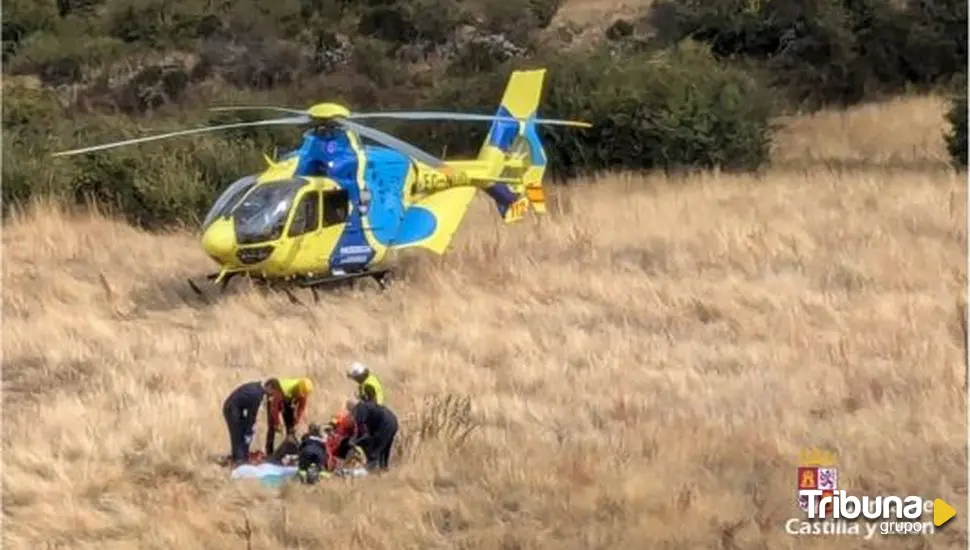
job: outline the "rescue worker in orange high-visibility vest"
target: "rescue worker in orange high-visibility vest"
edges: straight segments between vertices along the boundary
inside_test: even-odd
[[[313,390],[313,382],[307,377],[294,377],[292,378],[270,378],[264,384],[268,397],[267,413],[268,417],[268,427],[265,450],[267,457],[273,454],[276,433],[285,429],[285,438],[295,440],[296,436],[295,430],[306,418],[309,396]]]
[[[346,459],[350,449],[350,440],[356,435],[356,422],[348,410],[342,410],[333,417],[328,426],[329,436],[327,440],[327,447],[328,461],[327,468],[331,473],[335,470],[342,460]]]

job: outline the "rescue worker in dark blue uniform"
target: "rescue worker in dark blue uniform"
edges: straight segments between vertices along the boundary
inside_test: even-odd
[[[312,423],[308,428],[308,432],[303,436],[299,446],[298,459],[298,476],[304,483],[315,484],[321,476],[329,477],[326,467],[328,462],[327,458],[326,441],[322,434],[320,426]]]
[[[359,447],[363,450],[367,458],[367,470],[375,469],[384,470],[388,469],[391,449],[398,430],[398,420],[395,414],[389,409],[372,401],[359,401],[348,404],[357,426],[357,436],[349,443]]]
[[[266,394],[263,383],[259,381],[254,381],[239,386],[224,400],[223,413],[229,431],[231,450],[228,460],[231,467],[249,461],[249,451],[254,435],[258,411]]]

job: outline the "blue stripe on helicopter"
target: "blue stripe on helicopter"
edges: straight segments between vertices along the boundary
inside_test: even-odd
[[[362,227],[361,212],[356,206],[351,209],[340,237],[331,255],[330,262],[331,269],[342,268],[342,269],[362,267],[369,263],[376,253],[367,242]],[[354,206],[358,203],[359,192],[355,181],[348,179],[335,180],[344,189],[348,191],[350,201]]]
[[[509,186],[504,183],[500,182],[492,185],[485,189],[485,192],[495,201],[497,209],[500,215],[504,217],[509,207],[517,200],[518,196]]]
[[[518,134],[519,124],[516,122],[493,121],[488,143],[506,153],[509,150]],[[500,106],[495,116],[504,117],[512,117],[512,114],[504,106]]]
[[[489,144],[507,153],[518,135],[519,125],[515,122],[494,121],[489,136]],[[535,112],[526,119],[524,131],[524,136],[530,146],[530,161],[532,165],[541,166],[546,165],[546,160],[536,125],[532,122],[535,118]],[[514,118],[512,114],[504,105],[500,105],[495,116]]]
[[[420,206],[411,206],[407,210],[397,235],[396,244],[403,245],[409,244],[423,240],[433,235],[437,227],[437,219],[432,212]]]
[[[308,169],[311,164],[317,162],[317,159],[315,153],[317,149],[316,144],[316,140],[309,136],[305,136],[297,152],[299,159],[298,165],[295,171],[295,175],[304,175],[308,173]]]
[[[404,245],[420,241],[433,235],[437,227],[437,220],[431,212],[419,206],[411,206],[405,210],[402,203],[404,187],[408,173],[410,163],[407,157],[395,151],[383,147],[365,146],[365,153],[368,158],[368,167],[365,173],[371,193],[371,204],[368,215],[375,239],[382,244],[387,245],[397,244]]]
[[[394,241],[398,229],[404,217],[404,208],[402,202],[404,185],[406,181],[409,165],[407,158],[396,152],[383,147],[365,146],[365,151],[368,161],[364,176],[371,193],[371,201],[368,217],[374,238],[383,245],[389,245]]]
[[[328,175],[335,180],[350,179],[356,178],[357,168],[357,157],[344,134],[336,134],[334,137],[327,139],[313,135],[306,135],[298,152],[301,158],[295,173],[299,176],[317,176]]]

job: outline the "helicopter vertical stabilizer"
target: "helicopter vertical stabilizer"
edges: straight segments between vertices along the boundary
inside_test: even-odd
[[[486,140],[479,153],[478,161],[488,164],[487,177],[497,179],[484,190],[495,202],[499,213],[508,224],[521,219],[530,205],[539,215],[546,212],[545,193],[541,183],[546,167],[546,155],[537,131],[535,121],[546,70],[513,71],[495,116],[517,118],[519,122],[499,120],[493,122]]]

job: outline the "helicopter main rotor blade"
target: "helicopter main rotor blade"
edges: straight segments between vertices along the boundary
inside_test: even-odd
[[[555,125],[582,128],[592,128],[593,124],[588,122],[560,119],[536,119],[532,122],[536,124],[545,125]]]
[[[412,157],[416,160],[433,167],[438,168],[445,165],[444,161],[412,145],[386,133],[364,125],[340,117],[337,122],[349,130]]]
[[[285,107],[271,106],[223,106],[221,107],[211,107],[209,111],[257,111],[261,110],[270,111],[300,115],[306,115],[308,111],[301,109],[297,109]]]
[[[309,117],[295,117],[255,121],[212,126],[179,131],[110,143],[54,153],[52,157],[66,156],[124,146],[186,135],[197,134],[220,130],[249,127],[277,125],[294,125],[305,124],[310,121]]]
[[[364,113],[355,113],[346,118],[351,119],[376,119],[380,118],[410,120],[470,121],[495,121],[518,122],[522,119],[515,118],[480,114],[434,111],[401,111],[399,112]],[[552,119],[533,119],[534,124],[560,125],[578,127],[593,127],[590,123],[579,121]]]
[[[390,119],[413,120],[440,120],[463,121],[498,121],[517,122],[518,118],[466,113],[459,113],[428,111],[418,111],[408,112],[402,111],[395,112],[354,113],[345,118],[353,120],[362,119]]]

